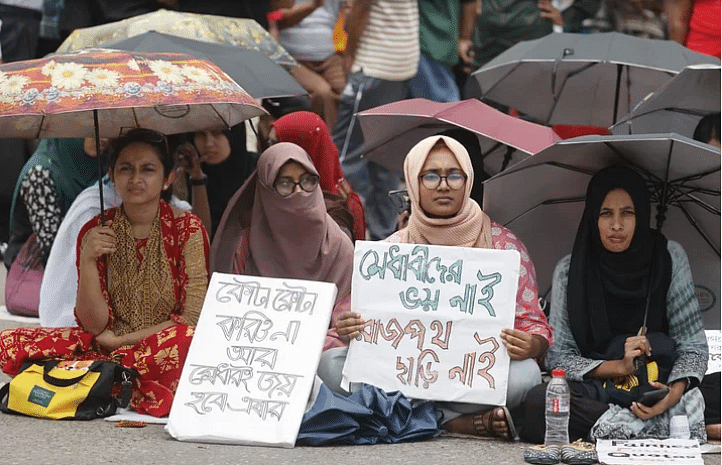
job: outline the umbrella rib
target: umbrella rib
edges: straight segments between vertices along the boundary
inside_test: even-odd
[[[585,197],[572,197],[568,198],[547,199],[537,204],[513,218],[503,224],[506,226],[535,210],[541,206],[577,203],[585,201]]]
[[[658,108],[649,110],[632,115],[625,119],[619,122],[619,124],[626,122],[630,122],[638,118],[662,111],[667,111],[695,116],[703,116],[707,113],[700,111],[687,109],[675,107],[666,107],[662,108]]]
[[[515,63],[513,67],[506,73],[502,76],[486,91],[480,88],[482,83],[478,82],[482,96],[482,98],[485,98],[485,95],[493,91],[495,87],[505,79],[509,75],[522,65],[522,61],[520,61]],[[479,81],[479,78],[476,79]]]
[[[699,225],[698,221],[694,218],[684,206],[680,204],[681,205],[677,205],[683,213],[692,227],[699,233],[707,244],[714,250],[716,254],[720,257],[720,251],[718,247],[714,244],[709,236],[703,231]]]
[[[225,126],[230,128],[228,122],[220,113],[216,108],[215,105],[209,105],[218,116],[225,125]]]
[[[658,183],[662,183],[663,181],[661,178],[646,170],[630,160],[624,153],[615,146],[609,142],[604,142],[605,145],[617,155],[630,165],[636,168],[640,172],[647,176],[651,180],[655,181]]]
[[[552,115],[554,112],[558,102],[559,97],[562,93],[564,89],[569,78],[581,73],[598,64],[598,62],[594,62],[588,64],[581,68],[566,75],[560,87],[558,94],[554,94],[554,89],[552,89],[552,93],[554,102],[549,112],[545,121],[545,124],[548,125]],[[556,79],[556,71],[554,71],[553,79]]]
[[[38,131],[36,134],[35,139],[39,139],[42,131],[42,129],[46,115],[44,114],[42,114],[39,126],[38,127]]]

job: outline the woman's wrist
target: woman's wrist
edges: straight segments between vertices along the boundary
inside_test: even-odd
[[[207,175],[206,175],[202,173],[199,175],[191,175],[190,178],[190,185],[194,187],[199,186],[205,186],[207,183],[207,179],[208,181]]]

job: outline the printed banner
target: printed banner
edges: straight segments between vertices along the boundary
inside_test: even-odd
[[[646,439],[638,440],[597,440],[596,447],[599,462],[608,465],[655,464],[669,464],[700,465],[704,464],[699,443],[696,439],[668,439],[662,440]]]
[[[286,279],[278,279],[213,273],[202,311],[176,393],[166,429],[174,438],[184,441],[293,447],[313,384],[337,292],[335,284],[331,283]]]
[[[513,328],[521,257],[517,251],[357,241],[355,246],[352,291],[352,308],[367,321],[362,335],[351,343],[343,374],[346,381],[370,383],[387,391],[399,390],[411,398],[505,405],[510,358],[499,337],[503,328]]]

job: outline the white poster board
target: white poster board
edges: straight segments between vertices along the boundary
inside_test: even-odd
[[[667,439],[663,440],[647,439],[639,440],[597,440],[596,447],[599,462],[609,465],[622,465],[645,464],[652,465],[665,464],[704,465],[699,444],[696,439]]]
[[[500,339],[501,328],[513,328],[521,257],[517,251],[356,241],[352,287],[352,308],[367,321],[360,339],[351,342],[343,373],[346,381],[370,383],[387,391],[399,390],[411,398],[505,405],[508,378],[509,356]]]
[[[708,366],[706,374],[708,374],[722,371],[722,330],[705,330],[708,344],[709,354]]]
[[[337,292],[335,284],[300,280],[266,278],[214,273],[210,281],[204,304],[181,376],[166,428],[171,436],[182,441],[293,447],[313,384]]]

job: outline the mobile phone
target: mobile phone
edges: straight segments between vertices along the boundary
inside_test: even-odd
[[[669,392],[669,388],[664,388],[660,389],[657,389],[643,393],[638,400],[638,402],[646,406],[651,407],[666,396]]]
[[[410,201],[408,195],[408,190],[404,189],[397,190],[391,191],[388,194],[397,210],[397,213],[401,213],[404,211],[410,211]]]

